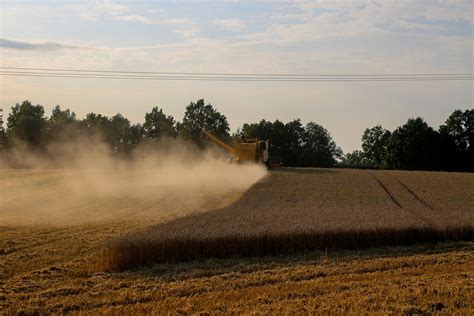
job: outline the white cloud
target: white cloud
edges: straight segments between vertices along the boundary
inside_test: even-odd
[[[402,29],[410,30],[425,31],[441,31],[446,29],[445,27],[441,25],[425,24],[402,20],[397,20],[393,25]]]
[[[171,18],[167,19],[163,19],[158,22],[160,24],[169,25],[172,27],[176,28],[174,32],[181,35],[182,37],[189,38],[193,37],[195,34],[199,33],[200,29],[196,27],[194,22],[190,19],[186,18]]]
[[[183,36],[184,37],[188,38],[192,37],[199,32],[199,28],[194,27],[192,28],[187,28],[183,29],[175,30],[175,32]]]
[[[243,29],[246,28],[246,23],[242,20],[237,18],[234,18],[230,19],[216,19],[212,22],[216,25],[224,29],[232,31],[238,31]]]
[[[279,14],[270,14],[267,26],[261,31],[245,34],[240,38],[262,44],[270,44],[289,45],[297,43],[304,44],[315,44],[323,40],[333,39],[341,42],[357,38],[360,41],[400,41],[400,36],[405,36],[404,40],[410,41],[410,35],[423,35],[427,38],[435,35],[440,38],[447,37],[454,37],[460,35],[448,32],[450,21],[467,21],[469,16],[471,25],[474,20],[471,15],[474,9],[471,1],[458,1],[440,0],[431,2],[411,1],[372,1],[362,0],[354,2],[340,1],[309,1],[302,0],[293,2],[295,11]],[[400,46],[403,50],[407,45]],[[468,39],[468,35],[463,35]]]
[[[159,21],[160,24],[175,25],[191,25],[193,24],[192,20],[185,18],[169,18],[171,19],[166,19]]]
[[[134,14],[132,15],[120,16],[114,19],[119,20],[120,20],[132,22],[139,22],[145,24],[151,24],[154,22],[149,19],[143,16]]]
[[[432,6],[423,11],[422,14],[425,18],[430,19],[438,20],[455,21],[463,21],[474,25],[474,5],[472,0],[445,0],[441,1],[439,0],[435,6]]]
[[[132,12],[129,7],[122,4],[115,3],[109,0],[105,0],[103,1],[95,1],[91,4],[83,8],[79,14],[82,18],[94,21],[103,20],[113,20],[133,22],[147,24],[151,24],[154,22],[146,17]]]

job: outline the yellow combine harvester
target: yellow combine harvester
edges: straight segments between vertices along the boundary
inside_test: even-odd
[[[201,131],[208,139],[232,155],[232,161],[241,163],[250,162],[263,163],[270,169],[279,169],[282,165],[281,159],[277,158],[271,158],[269,155],[269,140],[247,139],[243,137],[241,138],[235,138],[233,146],[229,145],[204,129]]]

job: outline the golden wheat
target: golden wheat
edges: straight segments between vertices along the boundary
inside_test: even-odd
[[[216,211],[182,217],[115,240],[108,245],[103,256],[105,268],[122,269],[144,264],[192,260],[213,257],[222,258],[236,256],[256,256],[317,249],[340,248],[355,248],[395,244],[405,244],[428,241],[471,240],[474,236],[474,174],[351,170],[289,169],[284,171],[275,172],[253,186],[234,204]]]

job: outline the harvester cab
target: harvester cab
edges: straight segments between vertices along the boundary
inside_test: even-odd
[[[227,152],[232,155],[232,161],[240,163],[250,162],[263,163],[270,169],[277,169],[282,166],[281,159],[274,157],[271,158],[269,154],[270,140],[248,139],[244,137],[234,139],[233,147],[229,145],[204,129],[201,131],[209,140],[223,149]]]

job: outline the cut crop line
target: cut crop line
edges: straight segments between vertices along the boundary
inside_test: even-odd
[[[379,185],[385,192],[390,198],[394,204],[398,206],[398,207],[403,209],[403,207],[396,199],[393,195],[388,189],[382,182],[382,181],[375,176],[375,175],[370,172],[369,173],[376,181]]]
[[[396,181],[408,191],[415,199],[426,207],[434,211],[434,208],[431,206],[421,198],[413,191],[404,183],[397,178],[393,177]]]

